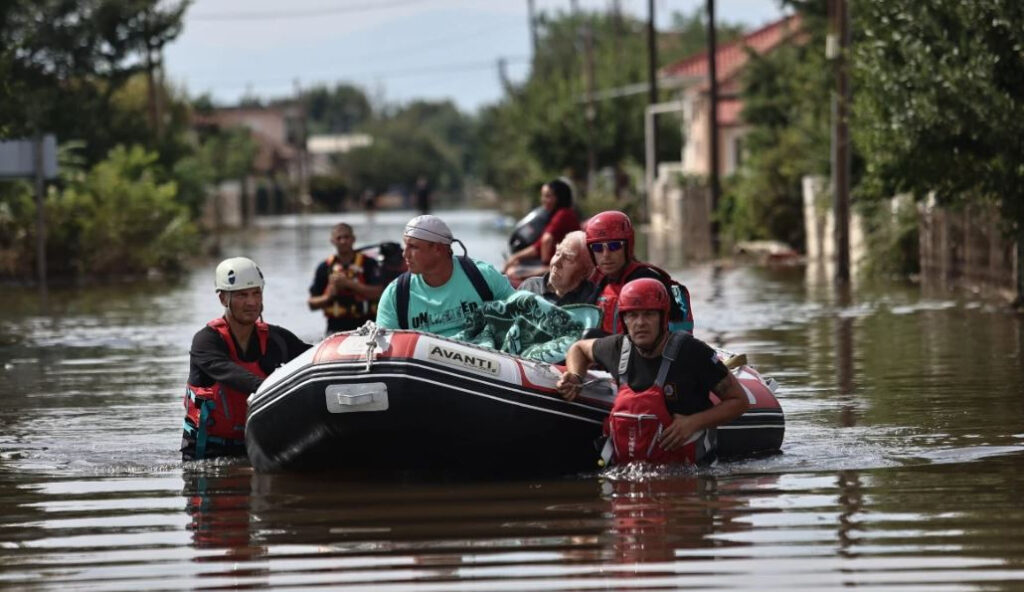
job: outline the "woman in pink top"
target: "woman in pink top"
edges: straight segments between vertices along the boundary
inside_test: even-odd
[[[569,232],[580,229],[580,222],[573,207],[572,191],[568,183],[558,178],[541,186],[541,198],[542,206],[552,215],[537,241],[511,255],[505,265],[504,272],[508,273],[513,267],[538,259],[541,265],[546,266],[539,273],[544,273],[554,253],[556,247]]]

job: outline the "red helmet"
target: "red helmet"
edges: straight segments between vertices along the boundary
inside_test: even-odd
[[[634,229],[629,217],[620,211],[604,211],[590,218],[586,225],[586,242],[588,246],[594,243],[616,240],[626,240],[627,260],[633,260]]]
[[[621,290],[618,297],[618,310],[620,317],[620,322],[624,323],[624,316],[626,312],[640,310],[656,310],[662,313],[662,325],[667,328],[669,319],[670,303],[668,291],[662,282],[653,278],[641,278],[627,282]]]

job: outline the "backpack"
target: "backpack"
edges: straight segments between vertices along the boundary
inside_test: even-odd
[[[411,272],[406,271],[396,279],[396,311],[400,329],[409,330],[409,322],[408,315],[410,299]],[[473,261],[467,256],[463,255],[455,257],[466,274],[482,301],[486,302],[493,300],[493,293],[479,269]]]

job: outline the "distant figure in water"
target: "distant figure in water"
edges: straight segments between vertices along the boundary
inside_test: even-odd
[[[385,285],[377,261],[373,258],[354,250],[355,236],[352,226],[343,222],[335,225],[331,232],[330,241],[336,252],[319,263],[315,271],[313,281],[309,288],[309,297],[307,301],[310,310],[322,310],[327,320],[327,334],[355,329],[376,318],[376,305]]]
[[[226,456],[246,456],[244,435],[248,396],[256,390],[273,370],[296,357],[311,347],[286,329],[262,322],[264,277],[256,263],[246,257],[233,257],[220,262],[215,271],[215,288],[224,310],[224,315],[211,321],[194,335],[190,353],[190,369],[184,404],[186,410],[181,448],[183,460],[197,460]]]
[[[372,215],[375,211],[377,198],[375,191],[368,188],[363,193],[361,199],[362,206],[368,215]]]
[[[427,178],[421,175],[417,179],[414,192],[417,210],[422,214],[429,214],[431,207],[431,188]]]

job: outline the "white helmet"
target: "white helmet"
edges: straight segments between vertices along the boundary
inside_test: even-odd
[[[262,272],[253,260],[243,257],[235,257],[224,260],[217,266],[215,274],[215,290],[219,292],[230,292],[244,290],[252,288],[263,288],[265,283]]]

